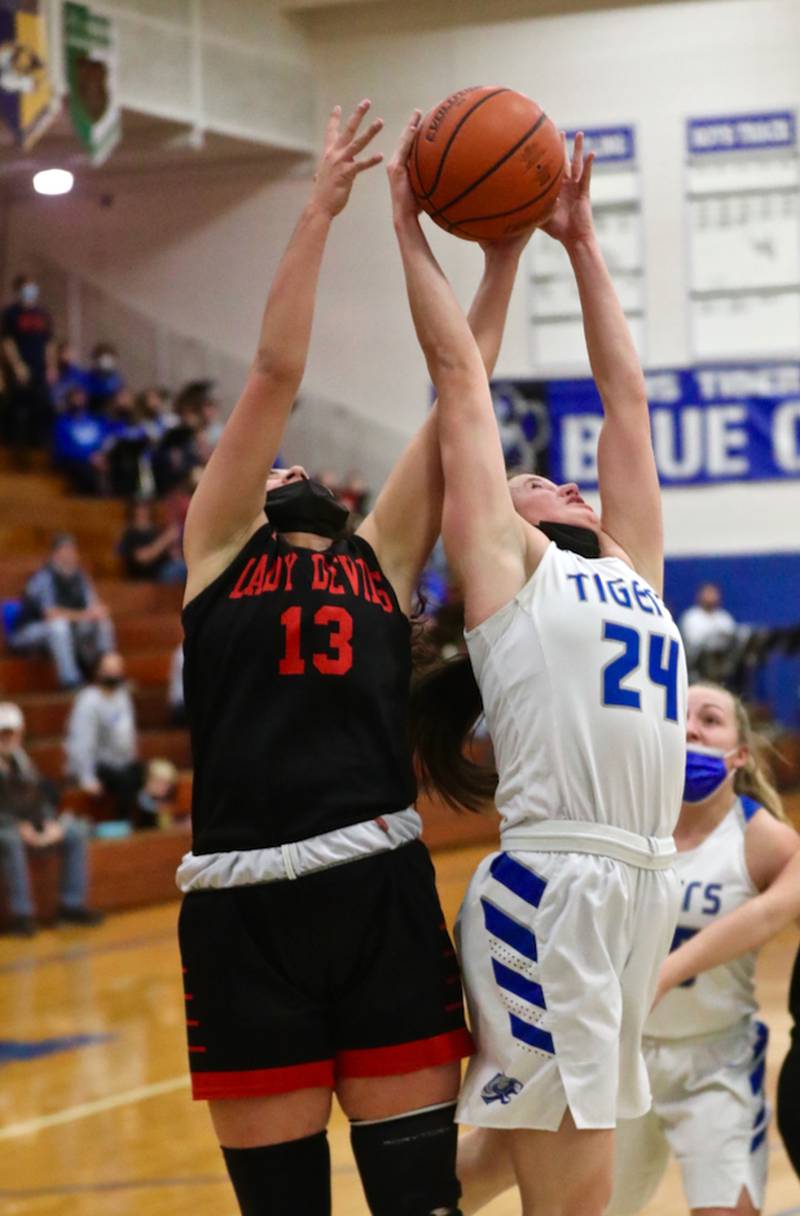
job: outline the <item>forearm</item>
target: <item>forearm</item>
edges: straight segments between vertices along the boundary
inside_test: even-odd
[[[487,251],[484,273],[468,315],[468,323],[476,341],[488,378],[492,376],[501,347],[507,314],[515,280],[519,257],[518,253],[506,252],[499,246],[496,251]]]
[[[475,374],[485,375],[482,359],[469,325],[449,283],[435,259],[417,219],[409,217],[402,217],[394,222],[402,258],[409,303],[416,332],[434,384],[441,394],[444,381],[453,381],[459,376]]]
[[[591,369],[607,414],[633,399],[646,402],[646,389],[639,359],[626,317],[596,238],[592,236],[569,246],[567,250],[579,290],[585,336]]]
[[[659,982],[660,989],[668,990],[681,984],[687,980],[759,948],[787,924],[792,916],[783,914],[779,904],[764,897],[756,897],[706,928],[683,944],[669,955],[662,966]]]
[[[331,215],[311,201],[303,210],[272,282],[262,320],[253,371],[277,379],[295,379],[299,386],[304,370],[310,341],[318,280],[327,238],[331,224]]]

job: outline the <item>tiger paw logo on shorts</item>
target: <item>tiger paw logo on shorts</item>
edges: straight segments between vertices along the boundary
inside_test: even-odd
[[[486,1105],[498,1100],[504,1105],[508,1104],[513,1096],[519,1093],[523,1089],[522,1082],[498,1072],[483,1088],[481,1092],[481,1096]]]

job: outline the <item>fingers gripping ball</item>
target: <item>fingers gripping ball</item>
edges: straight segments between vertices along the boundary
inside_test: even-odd
[[[444,229],[468,240],[489,240],[506,238],[528,230],[546,218],[556,201],[565,166],[563,143],[556,127],[536,102],[518,92],[495,85],[462,89],[439,103],[422,119],[410,153],[408,166],[411,185],[420,206]]]

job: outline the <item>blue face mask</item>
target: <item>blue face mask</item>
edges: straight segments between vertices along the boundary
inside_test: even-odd
[[[721,749],[705,747],[695,744],[687,748],[683,802],[691,805],[701,803],[715,793],[729,775],[725,761],[726,757],[733,754],[736,748],[724,754]]]

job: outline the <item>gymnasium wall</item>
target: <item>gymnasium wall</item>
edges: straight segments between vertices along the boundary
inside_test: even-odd
[[[316,89],[316,129],[321,130],[330,104],[371,96],[388,129],[380,144],[386,151],[414,104],[425,108],[454,88],[475,82],[501,82],[537,96],[562,126],[636,123],[641,153],[649,366],[678,367],[688,364],[682,156],[686,116],[800,107],[800,4],[795,0],[699,0],[531,18],[521,15],[535,6],[516,0],[451,4],[448,0],[407,0],[403,3],[342,6],[306,14],[296,28],[308,47]],[[227,358],[245,363],[252,351],[265,288],[308,187],[303,168],[293,178],[270,180],[268,173],[199,173],[181,186],[169,180],[116,181],[113,207],[104,209],[93,199],[27,201],[10,209],[7,237],[13,249],[55,259],[159,321],[221,349]],[[325,428],[327,402],[348,410],[350,433],[361,436],[361,466],[378,475],[424,414],[429,398],[428,379],[410,324],[390,222],[385,182],[380,170],[359,181],[351,206],[337,221],[325,263],[306,388],[312,402],[304,426]],[[800,551],[800,496],[796,482],[668,490],[665,496],[668,551],[677,556]],[[502,376],[530,375],[524,289],[516,292],[498,372]],[[466,300],[479,275],[480,255],[474,247],[434,232],[433,241],[462,298]]]

